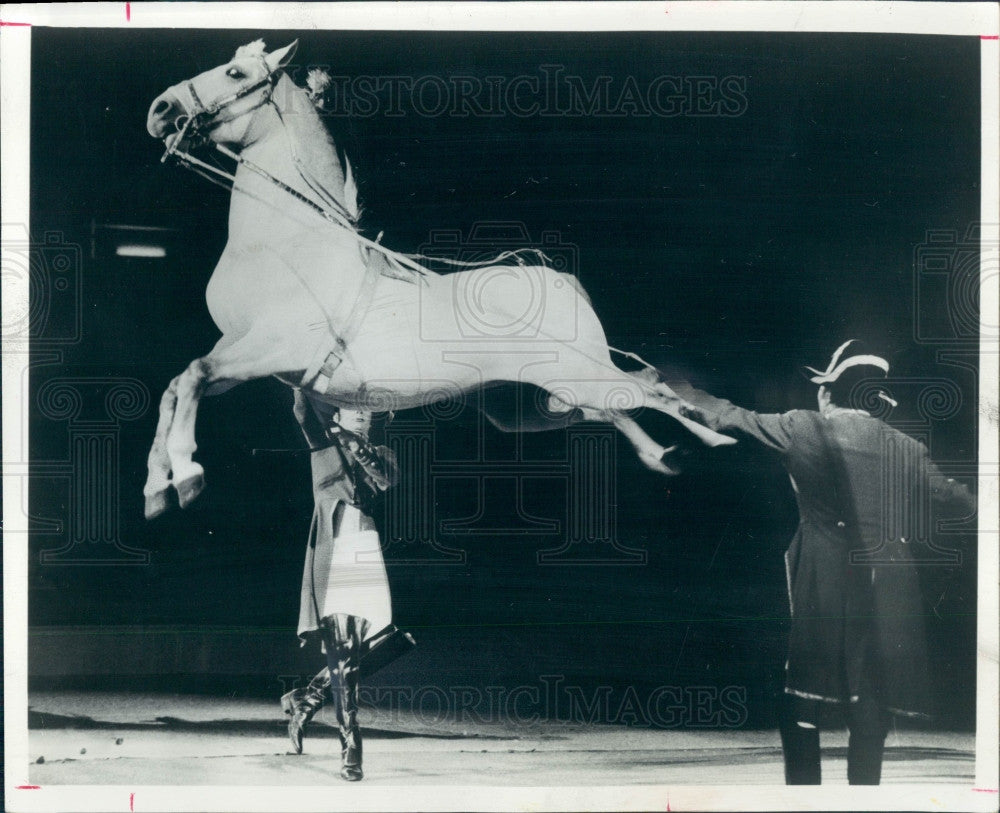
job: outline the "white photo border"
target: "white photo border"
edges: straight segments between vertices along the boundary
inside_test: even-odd
[[[854,810],[996,810],[998,806],[998,686],[998,573],[998,394],[1000,347],[987,336],[980,346],[978,646],[976,768],[974,787],[919,785],[835,788],[658,786],[524,788],[464,786],[394,788],[355,786],[335,797],[320,787],[203,787],[31,786],[28,779],[27,694],[27,528],[16,525],[27,515],[27,342],[6,342],[3,348],[4,650],[5,801],[7,810],[220,810],[329,810],[336,801],[349,810],[768,810],[785,809]],[[982,66],[981,213],[982,230],[981,335],[988,336],[986,314],[1000,313],[997,273],[1000,238],[1000,7],[993,3],[875,2],[690,2],[378,3],[78,3],[59,5],[10,4],[0,7],[0,93],[3,109],[2,154],[3,243],[29,222],[29,133],[31,26],[123,28],[157,28],[528,31],[752,31],[931,34],[980,37]],[[4,281],[3,316],[5,325],[27,313],[28,286]]]

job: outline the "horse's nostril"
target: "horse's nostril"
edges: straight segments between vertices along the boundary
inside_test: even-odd
[[[156,115],[161,115],[165,113],[170,107],[170,103],[165,100],[160,100],[155,106],[153,112]]]

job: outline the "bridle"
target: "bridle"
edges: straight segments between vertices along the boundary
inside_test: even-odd
[[[178,147],[187,140],[193,143],[218,126],[255,111],[269,104],[273,106],[283,127],[287,127],[281,110],[273,98],[274,89],[283,68],[270,69],[265,60],[261,59],[266,71],[264,77],[244,86],[206,106],[201,101],[191,81],[185,82],[186,88],[196,109],[186,117],[182,114],[174,121],[178,134],[161,158],[161,163],[172,157],[183,167],[230,191],[237,180],[235,175],[203,161]],[[309,207],[332,224],[348,231],[360,245],[383,255],[392,269],[400,271],[408,281],[434,273],[417,261],[422,260],[443,263],[453,267],[479,268],[513,259],[523,266],[522,254],[529,253],[547,261],[548,257],[538,249],[506,250],[490,260],[471,261],[396,252],[380,244],[381,234],[373,241],[360,234],[355,217],[327,190],[322,187],[295,153],[291,138],[289,144],[296,169],[309,187],[325,202],[321,205],[269,173],[264,169],[219,143],[214,144],[217,150]],[[251,107],[226,118],[218,119],[219,114],[236,102],[261,89],[266,88],[259,101]]]
[[[283,70],[280,66],[272,70],[261,57],[266,72],[262,78],[241,87],[207,105],[202,102],[190,79],[184,83],[195,109],[186,116],[182,115],[175,119],[175,127],[179,135],[165,150],[161,163],[172,157],[184,167],[231,192],[236,181],[235,175],[205,162],[177,147],[186,141],[202,140],[204,134],[223,124],[253,112],[269,104],[273,105],[283,127],[287,126],[281,111],[273,99],[274,89]],[[540,249],[506,250],[490,260],[471,261],[396,252],[381,244],[381,232],[374,242],[360,234],[355,217],[313,178],[295,153],[294,145],[289,141],[293,161],[303,180],[326,202],[324,207],[250,161],[219,143],[215,144],[216,149],[314,210],[330,223],[348,231],[361,247],[382,255],[388,263],[386,274],[412,282],[433,273],[419,260],[438,262],[460,268],[480,268],[513,259],[520,265],[524,265],[522,254],[529,253],[544,261],[552,262]],[[348,336],[353,335],[368,306],[357,307],[362,301],[366,289],[370,293],[378,273],[369,261],[365,277],[365,283],[348,326],[340,335],[330,326],[337,345],[324,362],[323,371],[331,358],[337,357],[336,365],[347,346]],[[218,118],[228,107],[263,88],[266,90],[256,104],[227,118]],[[315,359],[303,378],[302,387],[317,377],[320,366]],[[634,359],[649,369],[656,369],[636,355],[609,346],[609,350]]]
[[[161,159],[161,163],[178,152],[175,147],[186,140],[196,141],[215,128],[252,112],[272,102],[273,94],[279,76],[283,69],[280,66],[272,70],[262,57],[259,59],[266,72],[262,78],[238,88],[230,94],[220,97],[206,106],[201,100],[191,80],[186,81],[184,85],[190,97],[194,109],[185,115],[178,116],[174,121],[174,125],[179,135]],[[219,115],[232,105],[263,88],[265,90],[258,102],[250,108],[220,119]]]
[[[174,120],[178,135],[166,149],[161,159],[161,163],[173,157],[180,165],[228,191],[232,191],[236,178],[234,174],[203,161],[178,147],[186,141],[196,144],[205,140],[204,135],[220,125],[257,110],[269,104],[273,106],[283,127],[287,127],[281,111],[273,98],[274,89],[283,68],[270,69],[265,60],[261,59],[266,71],[264,77],[241,87],[206,106],[201,101],[190,79],[184,84],[195,108],[187,117],[183,114]],[[391,266],[400,270],[405,278],[422,277],[429,271],[409,256],[390,250],[379,242],[381,235],[373,241],[358,233],[356,218],[311,176],[307,168],[295,154],[293,145],[289,139],[293,162],[303,179],[318,195],[325,205],[321,205],[221,143],[214,144],[217,150],[301,202],[332,224],[350,232],[358,243],[385,256]],[[221,113],[233,104],[262,88],[266,88],[258,102],[251,107],[227,118],[218,118]]]
[[[264,59],[260,58],[266,74],[260,79],[249,83],[207,105],[202,102],[191,80],[187,80],[184,84],[193,106],[192,112],[176,117],[174,124],[178,135],[166,149],[160,163],[172,157],[184,167],[229,190],[236,181],[233,174],[207,164],[178,147],[186,141],[196,146],[207,141],[206,134],[221,125],[250,114],[269,104],[273,106],[282,125],[286,126],[280,109],[273,99],[274,91],[283,68],[279,66],[272,70]],[[327,206],[322,206],[221,144],[216,144],[216,149],[269,181],[338,225],[353,229],[356,220],[327,190],[319,188],[307,177],[293,149],[293,159],[303,178],[324,200]],[[222,118],[219,117],[226,109],[263,88],[264,92],[253,106]],[[228,184],[222,183],[212,175],[223,178]]]
[[[259,58],[265,72],[261,79],[249,83],[207,105],[202,102],[191,79],[183,83],[192,103],[192,112],[179,115],[174,122],[177,135],[161,158],[161,163],[173,156],[184,167],[229,190],[236,179],[234,175],[205,163],[179,148],[185,141],[197,146],[207,141],[206,134],[223,124],[252,113],[268,104],[272,105],[282,126],[288,128],[281,110],[274,100],[273,94],[283,68],[279,66],[272,70],[264,58]],[[296,198],[329,220],[350,229],[356,228],[356,219],[333,195],[314,179],[295,153],[294,144],[288,139],[293,161],[305,182],[324,202],[325,206],[317,203],[268,173],[264,170],[221,144],[216,143],[216,149]],[[220,118],[220,114],[240,100],[264,88],[263,92],[255,104],[245,109]],[[230,185],[221,182],[211,175],[224,178]]]

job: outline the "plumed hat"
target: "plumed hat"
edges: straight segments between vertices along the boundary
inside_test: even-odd
[[[846,371],[861,367],[876,368],[870,372],[873,376],[877,376],[876,370],[880,371],[882,376],[887,376],[889,371],[889,362],[881,356],[863,352],[851,355],[845,354],[849,346],[857,341],[852,339],[842,344],[834,353],[826,369],[821,371],[810,367],[804,368],[814,375],[809,379],[813,384],[824,385],[836,383]],[[881,390],[877,396],[894,407],[898,406],[897,402],[890,396]]]
[[[826,370],[822,371],[809,367],[804,368],[815,375],[809,379],[813,384],[826,384],[835,382],[847,370],[859,366],[869,366],[878,368],[886,376],[889,371],[889,362],[880,356],[864,353],[853,355],[844,355],[847,348],[857,340],[851,339],[841,345],[834,353]]]

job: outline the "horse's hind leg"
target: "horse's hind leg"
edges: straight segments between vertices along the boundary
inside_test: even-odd
[[[641,461],[648,469],[667,475],[675,475],[680,473],[680,469],[672,467],[665,462],[669,455],[676,450],[676,446],[664,447],[655,441],[633,420],[624,413],[618,412],[612,412],[607,415],[607,420],[611,423],[629,440]]]
[[[573,336],[571,340],[557,342],[559,358],[554,364],[533,365],[524,371],[523,379],[545,389],[572,407],[589,407],[603,413],[621,413],[625,410],[648,407],[669,415],[708,446],[735,444],[734,439],[713,431],[685,417],[680,410],[684,401],[665,385],[621,370],[612,362],[605,332],[585,293],[573,277],[567,277],[577,292],[572,311],[567,313],[567,305],[546,311],[541,337]]]
[[[177,397],[176,392],[176,377],[163,393],[160,404],[159,418],[154,439],[147,460],[148,475],[143,490],[145,500],[144,513],[146,519],[151,519],[165,512],[174,503],[170,479],[170,461],[166,446],[167,437],[174,415]]]
[[[612,424],[631,444],[641,462],[650,470],[666,475],[675,475],[680,473],[679,469],[669,466],[666,462],[667,457],[676,450],[676,446],[665,447],[653,440],[637,423],[625,413],[617,410],[600,410],[588,407],[571,408],[556,396],[550,396],[548,407],[551,412],[568,411],[572,410],[585,420]]]
[[[614,365],[606,347],[579,342],[573,345],[564,345],[568,353],[554,365],[537,365],[526,369],[526,380],[543,388],[570,407],[588,408],[602,414],[623,414],[625,410],[648,407],[667,414],[710,447],[734,444],[735,440],[698,424],[681,414],[680,408],[685,402],[664,384],[653,385],[642,377],[621,370]]]

